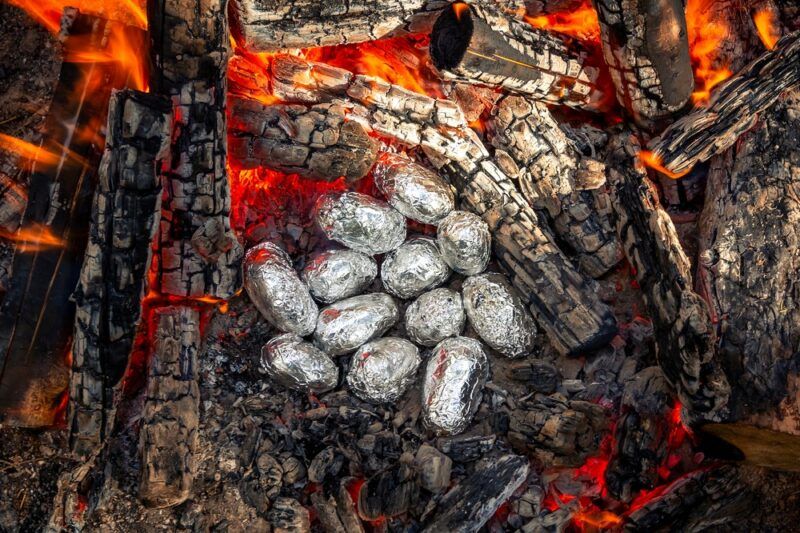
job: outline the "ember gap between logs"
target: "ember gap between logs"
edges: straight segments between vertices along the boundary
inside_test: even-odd
[[[12,0],[0,7],[7,20],[0,113],[0,531],[426,531],[613,531],[798,530],[800,469],[800,233],[800,10],[789,0],[467,0],[353,0],[333,3],[281,0],[30,1]],[[30,59],[48,69],[21,68]]]

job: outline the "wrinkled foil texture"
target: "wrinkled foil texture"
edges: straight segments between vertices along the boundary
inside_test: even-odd
[[[328,238],[340,243],[349,248],[370,255],[382,254],[399,247],[406,238],[406,221],[404,216],[384,202],[364,194],[352,192],[326,194],[319,198],[315,207],[315,221]]]
[[[414,162],[404,155],[382,152],[373,172],[375,185],[385,196],[391,206],[410,219],[426,224],[436,224],[455,208],[454,195],[449,185],[436,173]]]
[[[311,391],[321,393],[335,388],[338,382],[339,369],[329,356],[310,343],[290,332],[271,339],[262,349],[261,358],[262,367],[272,380],[288,388],[305,392]]]
[[[335,303],[323,309],[319,314],[316,329],[314,333],[314,342],[324,351],[333,355],[341,355],[351,352],[363,344],[382,335],[392,327],[399,319],[399,310],[392,297],[384,293],[374,293],[351,297]]]
[[[350,369],[347,376],[347,381],[351,390],[361,399],[375,404],[394,402],[406,392],[413,382],[421,361],[418,348],[408,340],[394,337],[387,337],[371,341],[361,346],[353,355]]]
[[[315,329],[318,312],[318,308],[305,284],[301,281],[294,269],[288,256],[280,247],[270,242],[264,242],[248,250],[243,263],[244,277],[244,286],[252,302],[269,322],[283,332],[291,332],[303,336],[311,334]]]
[[[459,336],[465,325],[466,317],[460,294],[448,288],[437,288],[421,295],[406,308],[405,321],[406,331],[410,339],[414,342],[421,345],[431,347],[448,337]]]
[[[433,350],[428,360],[425,371],[422,390],[423,420],[428,427],[441,434],[457,434],[463,432],[470,423],[481,401],[483,388],[488,377],[488,361],[486,353],[479,341],[465,337],[455,337],[446,339],[438,344]]]
[[[520,357],[530,353],[534,347],[537,328],[533,318],[515,290],[511,287],[504,275],[496,273],[486,273],[469,277],[464,283],[462,289],[465,310],[470,323],[482,340],[495,350],[509,357]]]
[[[482,272],[486,267],[490,259],[491,243],[491,235],[487,224],[477,216],[471,213],[463,211],[453,211],[438,224],[437,242],[444,259],[453,270],[464,275],[473,275]]]
[[[434,240],[426,237],[420,237],[408,241],[395,250],[386,255],[381,267],[381,278],[384,288],[390,293],[404,299],[413,298],[426,290],[437,286],[445,282],[451,273],[450,269],[444,260]]]
[[[377,265],[373,257],[351,250],[331,250],[320,254],[307,263],[301,274],[302,279],[307,285],[314,298],[323,303],[327,304],[362,293],[373,281],[377,275]]]

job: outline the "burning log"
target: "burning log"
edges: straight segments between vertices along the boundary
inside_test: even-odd
[[[501,99],[493,112],[491,125],[493,132],[491,143],[496,149],[495,156],[498,163],[508,175],[516,180],[523,195],[533,207],[544,210],[552,221],[555,234],[575,251],[582,271],[593,277],[600,277],[618,263],[621,255],[618,242],[608,220],[592,208],[594,191],[581,190],[580,182],[588,182],[598,188],[605,180],[601,163],[581,156],[574,143],[564,134],[545,105],[523,97],[509,96]]]
[[[94,52],[98,61],[62,63],[60,75],[45,126],[44,152],[55,154],[55,161],[35,165],[30,181],[27,203],[12,268],[13,273],[0,313],[0,417],[5,423],[34,427],[51,425],[69,378],[68,361],[75,308],[69,297],[77,284],[89,230],[91,202],[101,150],[94,135],[86,135],[86,128],[93,128],[95,120],[106,115],[112,88],[125,86],[127,73],[105,60],[108,32],[118,31],[134,43],[144,41],[142,31],[66,9],[62,26],[65,54]]]
[[[714,358],[714,334],[706,303],[692,290],[691,265],[682,248],[669,215],[660,206],[656,194],[641,168],[635,165],[636,149],[633,139],[616,138],[606,165],[617,215],[617,230],[626,256],[633,267],[655,328],[659,363],[666,377],[677,388],[681,401],[691,416],[708,420],[721,419],[731,390]]]
[[[744,135],[734,149],[712,161],[706,193],[706,202],[700,221],[700,253],[698,286],[710,304],[712,319],[718,333],[718,357],[732,386],[729,417],[721,424],[709,424],[703,428],[737,446],[749,461],[765,466],[796,470],[800,456],[800,383],[795,362],[800,341],[800,298],[796,286],[797,273],[800,269],[800,235],[796,228],[800,216],[800,156],[797,149],[800,138],[800,95],[794,92],[770,111],[754,129]]]
[[[149,2],[148,18],[150,26],[152,66],[150,81],[154,93],[166,95],[172,100],[175,111],[170,164],[163,171],[165,194],[162,211],[157,260],[157,275],[162,293],[185,297],[210,296],[220,298],[230,297],[239,287],[239,265],[242,249],[230,227],[230,193],[226,170],[227,135],[226,130],[226,77],[228,48],[226,0],[160,0]]]
[[[774,104],[785,91],[797,87],[800,82],[800,31],[782,37],[773,50],[765,52],[736,75],[718,86],[708,106],[697,110],[672,124],[660,136],[649,143],[650,152],[645,160],[655,168],[669,175],[678,177],[687,173],[696,163],[704,161],[732,146],[740,136],[754,125],[758,114]]]
[[[430,55],[435,66],[445,78],[493,87],[498,87],[546,101],[581,108],[598,108],[603,101],[603,94],[598,85],[599,69],[586,65],[586,54],[574,52],[558,37],[505,14],[500,7],[484,3],[470,2],[469,4],[457,3],[442,11],[433,28],[431,35]]]
[[[358,181],[367,174],[377,159],[378,143],[370,137],[359,123],[345,120],[344,109],[339,105],[323,104],[311,107],[296,105],[264,105],[251,100],[237,98],[233,100],[230,121],[231,133],[229,155],[240,168],[268,167],[285,173],[297,173],[309,178],[332,181],[344,176],[348,182]]]
[[[526,0],[524,3],[527,16],[535,16],[559,13],[574,11],[584,5],[584,0]]]
[[[152,239],[157,228],[161,202],[161,188],[156,169],[166,155],[169,139],[171,106],[168,100],[136,91],[115,92],[111,98],[105,151],[99,172],[100,177],[93,203],[89,239],[79,282],[75,292],[76,312],[69,410],[71,448],[78,456],[84,456],[104,440],[113,421],[113,389],[125,371],[141,312],[141,302],[150,265]]]
[[[153,507],[170,507],[184,502],[191,494],[195,465],[194,453],[196,445],[199,420],[198,352],[201,340],[199,333],[200,313],[190,307],[177,306],[157,309],[155,313],[156,328],[153,349],[149,365],[139,444],[139,452],[141,456],[141,475],[138,495],[146,505]]]
[[[680,111],[689,101],[695,85],[691,66],[683,0],[593,0],[600,23],[602,45],[606,63],[609,67],[616,90],[617,99],[631,115],[636,123],[643,128],[653,130]]]

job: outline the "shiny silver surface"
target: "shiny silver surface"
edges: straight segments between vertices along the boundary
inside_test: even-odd
[[[426,290],[437,286],[445,282],[451,273],[450,268],[444,260],[434,240],[426,237],[419,237],[408,241],[395,250],[387,254],[381,266],[381,280],[385,289],[390,293],[404,299],[413,298]]]
[[[403,215],[384,202],[364,194],[353,192],[327,194],[321,197],[315,207],[315,221],[328,238],[338,242],[354,250],[370,255],[385,253],[394,249],[402,244],[406,235],[406,221]]]
[[[463,331],[466,319],[460,294],[448,288],[438,288],[422,294],[406,308],[405,321],[406,331],[409,338],[414,342],[421,345],[431,347],[448,337],[457,336]]]
[[[351,390],[361,399],[375,404],[393,402],[400,398],[412,384],[414,380],[421,361],[418,349],[414,344],[405,339],[394,337],[387,337],[371,341],[359,347],[353,355],[350,369],[347,375],[347,383]]]
[[[294,334],[288,333],[271,339],[262,349],[261,356],[262,367],[274,381],[286,387],[301,391],[324,392],[335,388],[338,381],[339,369],[330,357],[313,345]]]
[[[353,351],[363,344],[382,335],[399,320],[399,310],[392,297],[384,293],[373,293],[358,296],[354,296],[335,303],[321,310],[314,333],[314,342],[324,351],[332,355],[342,355]]]
[[[270,242],[264,242],[248,250],[243,263],[244,285],[250,299],[268,321],[281,331],[295,333],[301,336],[309,335],[315,330],[318,308],[307,288],[293,268],[289,257],[280,247]]]
[[[463,275],[473,275],[482,272],[486,267],[490,258],[491,242],[491,236],[487,224],[477,216],[471,213],[463,211],[452,211],[439,224],[437,236],[437,243],[444,259],[453,270]]]
[[[370,285],[377,275],[377,265],[373,257],[351,250],[332,250],[321,253],[308,262],[301,273],[301,277],[308,287],[312,295],[317,301],[328,304],[361,293]]]

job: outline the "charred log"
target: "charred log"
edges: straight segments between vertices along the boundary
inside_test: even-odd
[[[616,265],[622,256],[610,221],[594,208],[594,195],[603,192],[581,190],[581,182],[602,185],[605,179],[601,163],[581,156],[574,143],[562,131],[545,105],[522,97],[512,96],[501,99],[493,111],[491,126],[494,131],[491,142],[495,149],[495,158],[504,171],[518,183],[519,188],[531,206],[545,211],[552,224],[555,235],[574,251],[582,271],[593,277],[600,277]]]
[[[295,105],[263,105],[255,101],[236,98],[232,101],[230,155],[236,165],[245,168],[267,167],[286,173],[297,173],[309,178],[332,181],[344,176],[348,182],[355,182],[367,174],[377,159],[378,143],[370,137],[359,123],[345,120],[344,110],[341,106],[325,104],[310,107]]]
[[[712,161],[706,193],[706,202],[700,222],[700,257],[698,286],[710,303],[712,318],[717,330],[719,358],[732,386],[730,413],[725,425],[711,424],[708,430],[740,448],[748,460],[775,468],[797,469],[800,450],[800,382],[797,372],[797,356],[800,343],[800,293],[796,281],[800,265],[800,233],[796,227],[800,216],[800,155],[796,149],[800,140],[800,96],[795,92],[768,112],[754,129],[744,135],[734,149]]]
[[[553,103],[557,103],[579,108],[597,108],[603,101],[603,94],[598,86],[599,70],[586,64],[586,54],[574,52],[558,37],[505,14],[501,8],[487,3],[470,2],[469,4],[456,3],[443,10],[432,29],[430,52],[434,64],[444,77],[455,80],[501,88]]]
[[[0,230],[8,234],[15,232],[19,228],[27,203],[27,193],[24,186],[11,177],[0,171]]]
[[[239,287],[239,265],[242,249],[230,227],[230,193],[226,170],[227,135],[226,128],[226,77],[228,50],[227,0],[150,0],[149,5],[152,67],[150,75],[153,92],[171,98],[175,110],[171,158],[163,173],[165,195],[163,201],[157,259],[157,270],[161,293],[184,297],[212,296],[219,298],[229,298]]]
[[[397,465],[368,479],[361,487],[358,494],[358,513],[364,519],[371,521],[387,517],[392,517],[406,512],[416,500],[419,494],[419,486],[416,481],[414,470],[408,465],[399,462]]]
[[[654,189],[647,179],[642,169],[635,164],[636,148],[634,141],[623,136],[617,138],[606,165],[617,215],[617,229],[626,257],[633,267],[654,325],[658,351],[658,361],[666,377],[676,388],[683,404],[694,417],[714,420],[723,417],[730,390],[727,380],[714,359],[714,336],[707,305],[692,289],[691,266],[679,241],[672,221],[660,206]]]
[[[697,110],[677,121],[649,143],[651,164],[672,175],[679,176],[686,174],[696,163],[704,161],[732,146],[741,134],[753,126],[759,113],[772,106],[785,91],[795,88],[800,84],[800,31],[782,37],[773,50],[769,50],[748,65],[740,72],[717,87],[708,106]]]
[[[113,389],[125,372],[141,313],[141,300],[146,290],[146,279],[150,266],[152,239],[158,226],[161,202],[161,188],[156,169],[166,154],[171,123],[171,104],[167,99],[134,91],[114,92],[110,104],[105,152],[100,166],[98,186],[94,197],[88,243],[78,286],[75,292],[76,312],[69,408],[70,446],[77,455],[84,456],[105,440],[113,420]]]
[[[656,129],[687,105],[694,88],[694,80],[691,66],[683,0],[593,0],[600,23],[602,47],[606,63],[609,67],[616,90],[617,99],[640,127],[651,130]]]
[[[52,165],[36,164],[31,177],[27,203],[21,227],[31,238],[31,242],[17,245],[8,290],[0,310],[0,419],[16,425],[37,427],[51,424],[69,380],[68,356],[73,330],[75,307],[70,297],[77,283],[88,235],[92,196],[96,181],[96,171],[102,150],[92,136],[75,134],[106,115],[111,89],[125,86],[127,76],[108,61],[94,62],[64,62],[45,126],[44,150],[59,155],[59,160]],[[102,58],[108,31],[125,31],[132,43],[143,42],[144,36],[140,30],[118,26],[112,22],[81,14],[76,9],[66,9],[62,26],[65,51],[68,55],[72,47],[78,47],[82,53],[92,49]],[[51,245],[41,245],[43,239]]]
[[[153,350],[150,358],[139,439],[139,451],[141,458],[141,472],[139,495],[145,505],[153,507],[170,507],[184,502],[191,494],[196,461],[194,456],[199,422],[199,394],[197,357],[200,346],[200,317],[198,312],[191,307],[163,307],[155,311],[156,330],[154,336]]]

